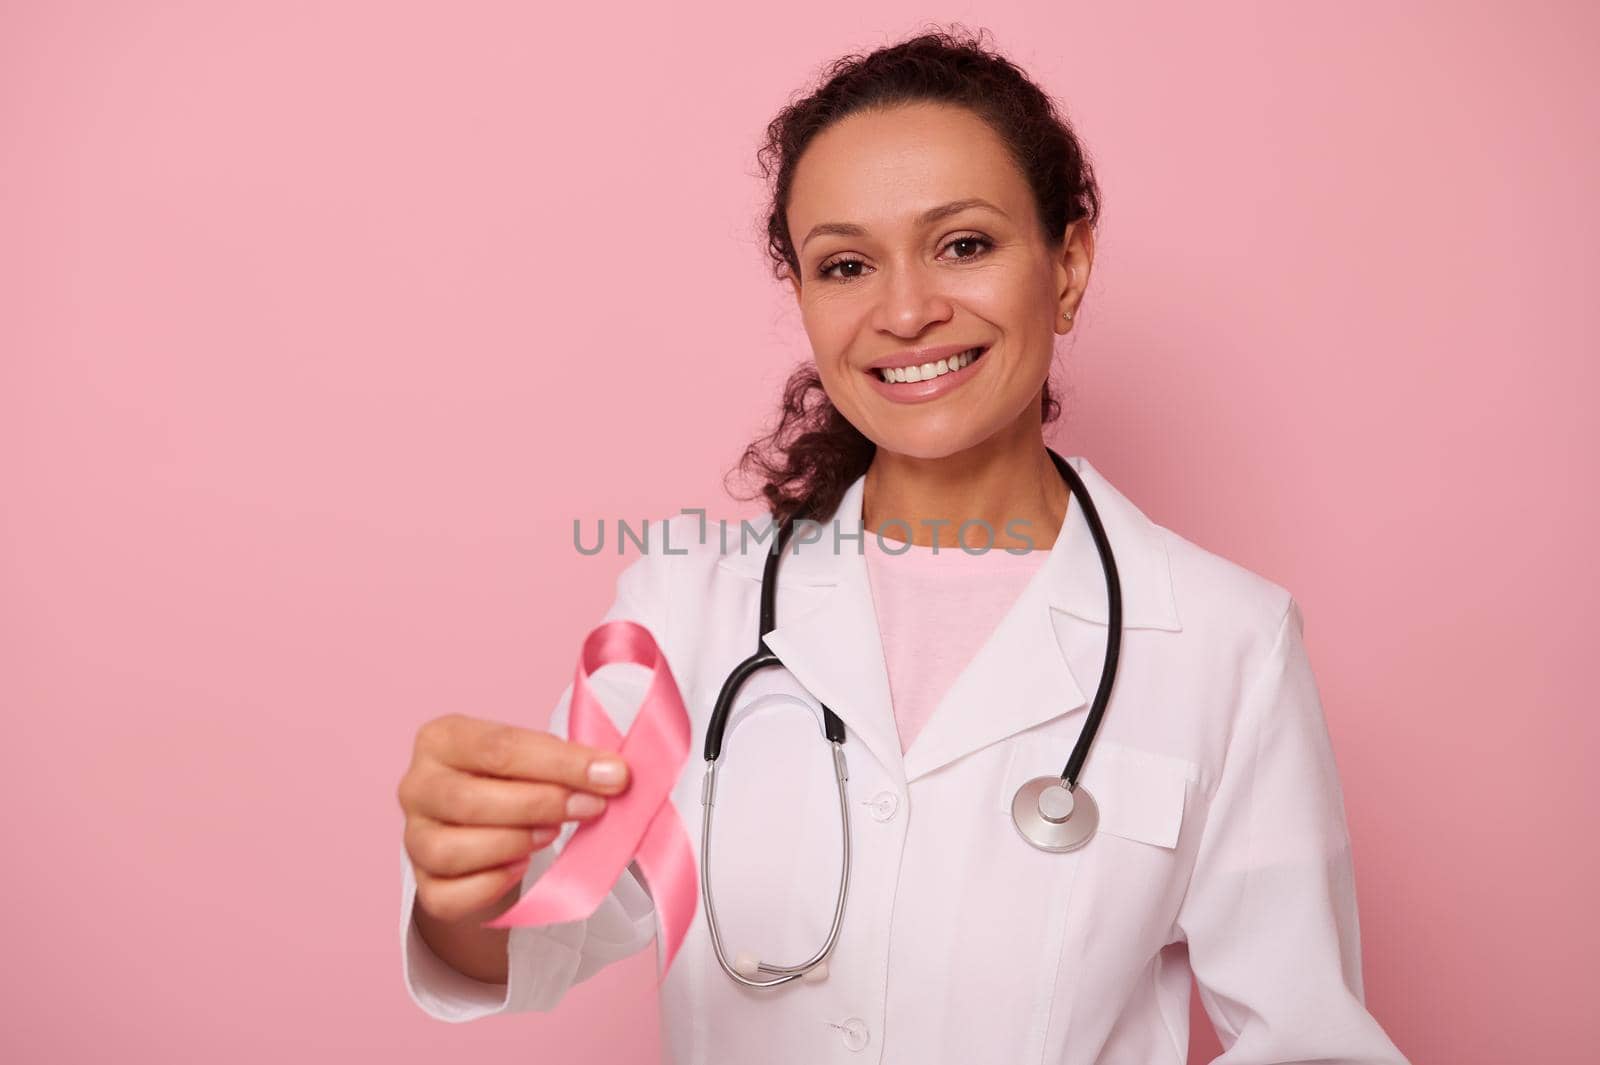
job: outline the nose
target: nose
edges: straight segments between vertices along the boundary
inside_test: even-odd
[[[881,268],[887,275],[876,288],[879,298],[873,314],[873,326],[881,331],[907,338],[913,338],[923,333],[930,325],[949,320],[953,313],[953,303],[942,289],[935,264],[911,263]]]

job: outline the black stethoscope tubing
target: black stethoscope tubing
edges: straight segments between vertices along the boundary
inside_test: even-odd
[[[1120,583],[1113,552],[1095,507],[1079,475],[1056,451],[1047,447],[1047,453],[1081,507],[1101,561],[1107,590],[1108,628],[1103,667],[1091,707],[1061,777],[1067,789],[1074,790],[1106,708],[1115,679],[1119,659],[1122,622],[1122,603]],[[705,761],[714,762],[720,757],[724,733],[735,697],[749,677],[763,669],[783,664],[777,655],[767,646],[766,637],[775,627],[776,574],[781,557],[794,532],[793,519],[784,519],[765,563],[761,585],[758,651],[738,664],[725,680],[708,723],[704,748]],[[824,704],[823,709],[823,732],[830,742],[841,745],[845,739],[844,723]],[[1058,535],[1065,535],[1065,526]]]

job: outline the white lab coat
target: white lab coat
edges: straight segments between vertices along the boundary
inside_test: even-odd
[[[1101,806],[1100,832],[1078,852],[1046,854],[1023,841],[1010,818],[1012,794],[1030,777],[1060,774],[1086,716],[1103,661],[1107,617],[1102,565],[1075,501],[1048,558],[902,757],[863,558],[856,542],[825,535],[782,560],[775,629],[767,640],[786,665],[752,678],[732,714],[719,771],[710,875],[725,944],[771,962],[799,963],[825,941],[841,866],[837,793],[818,705],[827,704],[847,726],[852,866],[843,927],[825,980],[756,991],[733,983],[715,963],[701,908],[660,992],[664,1047],[674,1065],[818,1065],[825,1062],[1181,1065],[1187,1053],[1191,975],[1225,1049],[1218,1065],[1302,1062],[1403,1065],[1405,1059],[1365,1008],[1350,845],[1331,743],[1303,642],[1300,609],[1285,589],[1154,524],[1084,459],[1074,458],[1114,549],[1125,603],[1120,667],[1107,712],[1080,779]],[[672,797],[699,857],[704,726],[724,677],[756,645],[759,578],[768,541],[719,544],[718,525],[685,514],[651,525],[649,549],[622,572],[609,617],[630,617],[648,626],[663,648],[691,714],[695,746]],[[507,986],[473,982],[441,964],[411,926],[415,883],[404,859],[401,934],[408,991],[422,1010],[447,1021],[554,1007],[571,985],[652,942],[656,917],[632,866],[590,920],[511,931]],[[625,732],[642,691],[640,667],[613,666],[596,675],[597,693]],[[855,480],[834,516],[843,531],[859,531],[863,479]],[[524,876],[531,884],[555,857],[547,847]],[[564,736],[570,685],[549,726]],[[965,639],[959,617],[947,619],[949,639]]]

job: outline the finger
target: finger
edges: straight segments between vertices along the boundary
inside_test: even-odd
[[[460,877],[437,877],[421,869],[413,869],[417,885],[416,904],[437,920],[452,923],[460,921],[485,909],[502,898],[519,883],[529,863],[529,858]]]
[[[414,817],[407,820],[404,836],[405,847],[414,866],[436,877],[457,877],[476,873],[527,858],[536,850],[548,845],[559,833],[559,829],[550,825],[535,828],[489,827],[451,825],[424,817]]]
[[[575,792],[559,785],[481,776],[446,768],[419,776],[411,786],[411,812],[455,825],[532,827],[542,825],[558,826],[568,820],[587,821],[599,816],[607,805],[603,797],[581,792]]]
[[[427,724],[429,749],[437,759],[452,768],[488,776],[557,783],[569,788],[616,795],[625,789],[629,775],[625,762],[613,753],[565,741],[548,732],[460,715],[449,715]]]

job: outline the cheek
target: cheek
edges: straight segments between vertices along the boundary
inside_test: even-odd
[[[1047,284],[1040,284],[1037,276],[1009,278],[1010,283],[995,286],[987,295],[981,313],[1004,330],[1013,364],[1031,366],[1040,376],[1046,372],[1054,354],[1054,317],[1058,312],[1054,296]]]
[[[801,315],[813,361],[824,381],[838,380],[846,372],[845,363],[851,344],[860,333],[859,315],[845,303],[833,302],[807,308]]]
[[[860,372],[843,364],[843,360],[815,357],[814,361],[823,391],[836,408],[854,423],[861,406],[859,394],[867,384]]]
[[[1047,280],[1025,264],[1007,265],[988,273],[975,275],[966,297],[974,311],[1012,331],[1025,330],[1041,320],[1048,324],[1048,316],[1054,301]]]

